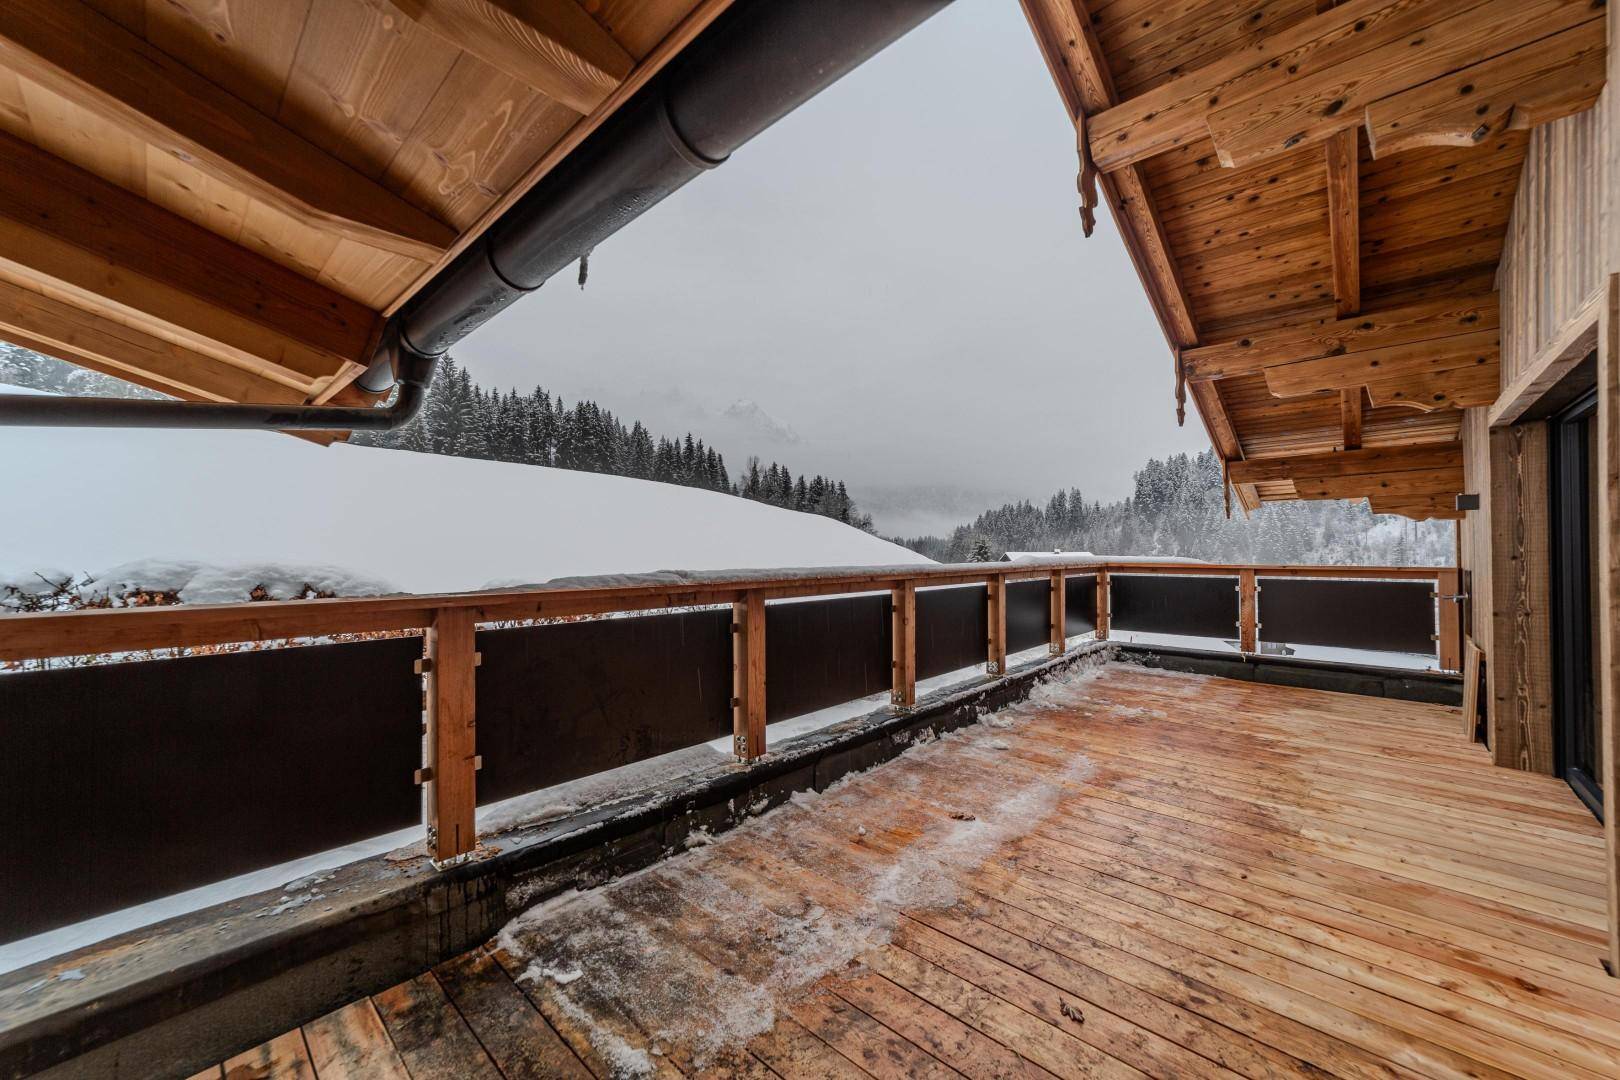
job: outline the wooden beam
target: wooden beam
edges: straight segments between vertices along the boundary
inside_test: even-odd
[[[996,574],[987,580],[987,648],[986,673],[991,676],[1001,676],[1006,674],[1007,653],[1006,630],[1006,598],[1007,581],[1004,575]]]
[[[755,760],[766,752],[766,619],[764,593],[758,590],[751,590],[733,605],[733,731],[735,757],[744,762]]]
[[[1355,450],[1361,448],[1363,435],[1363,391],[1359,387],[1340,390],[1340,403],[1342,438],[1341,445],[1344,450]]]
[[[0,133],[0,275],[49,286],[88,310],[139,317],[174,329],[187,341],[237,358],[243,366],[278,368],[308,380],[337,374],[347,363],[368,357],[381,322],[376,313],[301,275],[8,134]]]
[[[1395,41],[1444,17],[1447,11],[1464,10],[1473,5],[1455,0],[1420,0],[1396,4],[1388,0],[1352,0],[1258,39],[1243,49],[1225,51],[1214,60],[1097,115],[1089,126],[1093,160],[1106,173],[1209,136],[1207,118],[1212,108],[1256,94],[1279,93],[1292,78],[1309,74],[1388,42]]]
[[[1491,577],[1492,654],[1487,658],[1491,685],[1490,744],[1495,764],[1549,775],[1554,769],[1552,698],[1548,505],[1548,438],[1545,424],[1524,424],[1493,430],[1490,435]]]
[[[1089,126],[1093,161],[1106,173],[1207,136],[1213,138],[1223,164],[1239,167],[1361,124],[1367,105],[1604,14],[1588,0],[1352,0],[1273,33],[1095,116]]]
[[[1525,130],[1592,107],[1604,87],[1607,73],[1605,24],[1597,18],[1367,106],[1365,123],[1374,158],[1416,146],[1477,146],[1509,130]]]
[[[1361,308],[1360,244],[1359,221],[1359,137],[1356,129],[1348,129],[1327,140],[1324,152],[1327,179],[1328,219],[1336,311],[1342,317],[1356,314]]]
[[[1066,580],[1064,572],[1060,570],[1055,570],[1051,573],[1049,591],[1049,655],[1062,656],[1067,650],[1066,617]]]
[[[1096,613],[1095,638],[1100,641],[1109,640],[1111,625],[1111,593],[1110,572],[1106,569],[1098,569],[1096,576],[1096,596],[1095,605]]]
[[[1242,570],[1239,574],[1239,617],[1238,624],[1240,652],[1251,655],[1258,652],[1258,586],[1255,572],[1251,570]]]
[[[1270,366],[1411,344],[1499,328],[1499,306],[1496,292],[1465,297],[1446,297],[1366,312],[1350,317],[1321,317],[1184,351],[1183,359],[1188,380],[1195,383],[1258,373]]]
[[[1330,390],[1337,390],[1463,368],[1496,369],[1500,353],[1500,332],[1494,329],[1293,362],[1268,366],[1263,369],[1268,390],[1277,397],[1290,397]],[[1373,404],[1379,404],[1375,394]]]
[[[201,76],[79,0],[9,0],[0,7],[0,64],[101,117],[135,137],[305,225],[371,247],[424,260],[434,259],[455,239],[456,231]]]
[[[1484,364],[1426,372],[1380,380],[1369,380],[1364,386],[1373,407],[1400,405],[1427,412],[1442,408],[1482,408],[1491,405],[1496,399],[1500,383],[1499,365],[1494,361]]]
[[[1443,499],[1454,506],[1454,496],[1464,488],[1464,475],[1460,461],[1456,466],[1437,469],[1322,477],[1300,477],[1294,481],[1297,498],[1304,500],[1338,500],[1389,496],[1397,500],[1412,497]]]
[[[892,656],[891,705],[897,711],[908,711],[916,705],[916,588],[913,582],[907,581],[891,590],[891,640]]]
[[[446,862],[471,852],[477,845],[475,822],[477,753],[476,746],[476,624],[473,611],[463,609],[437,610],[426,634],[427,718],[425,773],[429,854],[435,862]]]
[[[1429,27],[1310,74],[1291,74],[1276,92],[1229,102],[1211,110],[1206,121],[1219,158],[1228,167],[1245,167],[1363,124],[1366,107],[1471,65],[1587,21],[1603,22],[1603,9],[1586,0],[1491,0],[1475,6],[1465,1],[1453,5],[1453,13]],[[1322,18],[1331,18],[1344,9],[1337,9]]]
[[[580,113],[590,114],[629,76],[636,60],[574,0],[391,0],[405,14],[431,32],[509,76]]]
[[[315,382],[290,376],[278,379],[232,365],[112,319],[0,280],[0,338],[32,350],[184,399],[289,404],[303,403],[314,390]]]
[[[1461,443],[1456,442],[1396,447],[1381,447],[1341,452],[1257,459],[1234,463],[1230,467],[1234,482],[1256,483],[1313,478],[1340,477],[1431,470],[1443,468],[1461,468],[1463,460]]]
[[[1369,510],[1374,514],[1403,516],[1415,520],[1463,520],[1464,513],[1454,508],[1454,495],[1440,496],[1368,496]]]
[[[1599,782],[1603,792],[1607,890],[1608,968],[1611,976],[1620,976],[1620,274],[1609,274],[1605,280],[1599,327],[1597,374],[1598,393],[1596,494],[1597,498],[1596,549],[1592,554],[1599,581],[1594,616],[1598,624],[1598,658],[1594,677],[1600,715]]]

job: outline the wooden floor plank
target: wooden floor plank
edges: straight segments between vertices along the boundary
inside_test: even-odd
[[[224,1062],[222,1067],[227,1080],[313,1080],[315,1075],[301,1031],[295,1030],[283,1034]]]
[[[476,951],[225,1063],[229,1076],[602,1077],[639,1074],[781,1080],[859,1077],[1289,1077],[1599,1077],[1620,1075],[1620,984],[1599,967],[1605,912],[1602,830],[1563,783],[1492,767],[1483,748],[1458,740],[1456,709],[1114,666],[989,719],[989,723],[847,779],[823,796],[795,801],[690,853],[584,895],[585,906],[549,908],[497,946]]]
[[[324,1080],[408,1080],[409,1075],[371,1000],[367,998],[339,1009],[305,1025],[303,1030],[316,1074]]]
[[[506,1080],[541,1080],[545,1078],[588,1078],[589,1071],[489,953],[477,951],[441,965],[435,971],[441,986]]]
[[[450,1001],[435,976],[430,972],[373,996],[379,1015],[413,1080],[501,1080],[501,1073]]]

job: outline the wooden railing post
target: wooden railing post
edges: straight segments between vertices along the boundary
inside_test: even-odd
[[[1100,641],[1109,639],[1110,627],[1110,612],[1111,592],[1109,570],[1099,569],[1096,575],[1096,610],[1095,639]]]
[[[477,843],[475,823],[477,754],[476,745],[476,625],[473,610],[463,608],[437,610],[425,635],[426,714],[425,763],[419,778],[425,783],[427,840],[430,855],[435,863],[446,863],[472,851]]]
[[[897,711],[907,711],[914,707],[916,702],[916,591],[914,582],[905,581],[892,590],[892,676],[891,705]]]
[[[1441,670],[1460,671],[1462,667],[1461,600],[1460,571],[1454,568],[1439,570],[1436,583],[1437,587],[1438,623],[1437,648],[1438,665]]]
[[[1058,656],[1065,654],[1067,645],[1066,624],[1066,581],[1063,571],[1057,569],[1051,573],[1050,596],[1050,618],[1049,655]]]
[[[1251,569],[1239,571],[1239,618],[1238,623],[1240,651],[1245,654],[1255,654],[1258,650],[1258,588],[1255,571]]]
[[[987,607],[987,654],[986,673],[991,676],[1000,676],[1006,674],[1006,580],[1004,574],[994,574],[987,581],[988,602]]]
[[[734,751],[737,758],[745,762],[754,760],[766,753],[766,678],[765,605],[763,594],[757,591],[748,591],[743,600],[733,603],[733,648],[734,688],[733,701]]]

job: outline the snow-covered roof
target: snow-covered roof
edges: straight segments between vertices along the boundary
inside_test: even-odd
[[[324,448],[280,434],[249,432],[0,428],[0,580],[33,581],[35,571],[90,574],[148,588],[181,588],[185,601],[218,602],[272,574],[295,590],[303,580],[342,592],[439,592],[534,583],[565,576],[792,567],[931,564],[921,555],[825,517],[783,510],[720,493],[605,475],[346,445]]]

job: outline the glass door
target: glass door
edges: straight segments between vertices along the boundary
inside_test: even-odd
[[[1600,609],[1595,568],[1597,513],[1594,477],[1598,476],[1596,426],[1596,390],[1572,403],[1551,420],[1553,601],[1556,768],[1584,803],[1601,819],[1602,793],[1599,784],[1599,685],[1596,679],[1598,638],[1596,616]]]

